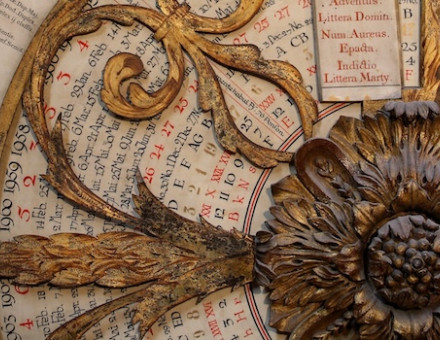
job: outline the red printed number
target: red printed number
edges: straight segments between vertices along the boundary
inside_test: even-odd
[[[34,176],[25,176],[23,180],[23,183],[25,187],[27,187],[34,186],[36,181],[36,175],[32,175]]]
[[[233,44],[236,45],[242,44],[244,43],[248,43],[247,37],[246,36],[246,32],[244,32],[240,34],[239,37],[238,37],[233,40]]]
[[[179,100],[179,104],[175,106],[175,110],[176,109],[180,112],[178,113],[182,113],[184,110],[188,105],[188,101],[184,98],[180,98]]]
[[[195,93],[199,92],[198,91],[199,82],[196,80],[194,80],[193,85],[191,85],[189,86],[189,90],[193,91]]]
[[[170,136],[171,133],[174,128],[174,125],[169,122],[169,120],[167,120],[164,125],[164,126],[161,131],[162,135],[166,137]]]
[[[264,18],[254,24],[254,29],[259,33],[263,31],[269,27],[269,22],[267,18]]]
[[[274,16],[279,20],[286,19],[284,18],[290,17],[289,9],[288,6],[286,6],[275,12]],[[308,2],[306,0],[302,0],[305,4],[306,3]],[[301,2],[301,0],[299,1]],[[304,6],[303,8],[305,8]]]
[[[77,40],[79,41],[76,42],[78,42],[80,49],[81,52],[83,52],[83,51],[88,49],[89,45],[88,46],[88,41]]]
[[[20,326],[25,327],[29,330],[31,330],[34,325],[33,322],[33,320],[27,319],[26,320],[26,321],[19,324]]]
[[[18,214],[21,220],[22,219],[26,221],[24,222],[28,222],[30,219],[30,211],[28,209],[24,209],[19,206],[18,207]]]
[[[67,85],[68,85],[68,82],[69,84],[71,78],[70,74],[62,72],[61,70],[60,72],[56,78],[56,79],[60,81],[62,80],[65,82],[62,84]]]
[[[47,107],[49,106],[45,103],[43,108],[45,116],[46,116],[50,119],[51,119],[55,118],[56,114],[56,109],[53,107]]]
[[[31,141],[29,149],[32,150],[36,149],[39,143],[35,141]]]
[[[15,291],[21,295],[25,295],[30,291],[29,287],[25,286],[15,285],[14,290],[15,288]]]
[[[145,171],[145,175],[142,177],[150,184],[152,183],[153,177],[155,173],[155,169],[153,168],[147,168]]]
[[[150,158],[152,159],[157,158],[155,159],[160,159],[161,155],[161,153],[164,149],[164,147],[161,143],[161,145],[157,145],[157,144],[153,147],[155,147],[156,151],[150,153]]]
[[[307,8],[311,6],[311,0],[298,0],[298,5],[302,6],[302,8]]]

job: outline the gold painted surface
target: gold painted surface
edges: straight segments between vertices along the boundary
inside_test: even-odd
[[[316,103],[303,86],[300,73],[295,67],[285,62],[263,59],[258,48],[252,45],[222,45],[213,43],[199,36],[198,32],[225,33],[241,27],[251,19],[260,7],[262,0],[243,0],[233,14],[221,19],[204,18],[192,14],[188,5],[172,0],[158,1],[160,11],[132,6],[110,5],[84,10],[87,0],[59,0],[31,42],[6,95],[0,113],[0,148],[3,148],[12,117],[22,98],[29,121],[48,162],[48,174],[43,176],[61,195],[89,213],[111,220],[143,233],[109,233],[94,237],[65,233],[44,237],[24,235],[0,244],[0,276],[12,279],[17,284],[35,285],[47,282],[58,287],[72,287],[92,283],[109,287],[125,287],[146,284],[142,289],[95,308],[70,321],[51,333],[49,339],[78,339],[97,322],[113,311],[129,304],[136,303],[133,323],[139,322],[142,336],[160,316],[171,308],[193,297],[201,297],[225,287],[237,287],[252,282],[254,277],[254,238],[236,231],[228,232],[210,225],[207,221],[193,222],[173,213],[154,197],[139,178],[139,195],[133,198],[140,218],[123,212],[96,195],[78,179],[68,161],[64,147],[60,116],[53,130],[49,132],[44,113],[44,82],[49,66],[59,47],[70,37],[96,32],[106,19],[128,27],[138,21],[155,32],[155,39],[162,42],[166,50],[170,70],[163,88],[153,93],[148,93],[138,85],[130,84],[128,98],[119,91],[121,83],[143,71],[143,64],[136,55],[125,53],[118,54],[109,60],[104,71],[104,86],[100,98],[113,113],[126,118],[136,120],[154,117],[170,104],[181,88],[184,69],[183,48],[189,54],[197,70],[199,81],[199,106],[213,115],[217,140],[229,152],[239,151],[258,166],[271,167],[291,160],[293,154],[263,148],[248,140],[234,124],[215,73],[207,58],[224,65],[263,78],[281,87],[296,101],[307,138],[312,136],[312,125],[317,115]]]
[[[60,0],[51,12],[32,42],[16,74],[0,111],[0,149],[4,147],[11,120],[22,97],[33,129],[49,164],[49,173],[44,177],[56,190],[83,209],[140,231],[143,235],[132,233],[106,234],[93,237],[74,234],[60,234],[49,238],[22,236],[0,245],[1,275],[23,284],[37,284],[44,282],[66,287],[93,282],[112,287],[128,286],[147,282],[144,288],[85,313],[52,333],[50,339],[77,339],[104,316],[125,305],[138,302],[133,322],[140,322],[143,335],[156,319],[170,308],[192,297],[202,297],[223,287],[243,285],[255,281],[272,289],[273,311],[271,323],[282,332],[291,332],[291,340],[308,336],[319,327],[321,339],[332,339],[342,335],[351,336],[356,332],[392,339],[395,334],[412,337],[415,330],[427,329],[424,334],[435,337],[439,331],[437,320],[430,327],[418,313],[408,325],[399,313],[378,303],[364,284],[365,275],[361,269],[360,251],[375,230],[367,224],[367,217],[382,218],[385,213],[382,206],[362,206],[363,210],[347,210],[343,203],[349,198],[356,201],[370,189],[369,198],[392,192],[382,191],[374,169],[383,166],[373,159],[378,150],[383,150],[400,137],[393,134],[401,130],[408,132],[404,137],[424,134],[428,130],[435,137],[438,118],[433,118],[438,111],[435,105],[423,102],[409,107],[401,102],[387,107],[394,116],[384,114],[361,121],[341,121],[332,131],[329,141],[313,141],[305,145],[295,160],[300,176],[293,176],[274,186],[274,200],[283,207],[273,207],[272,212],[278,222],[269,222],[277,234],[296,228],[301,235],[290,234],[278,237],[265,233],[258,235],[258,264],[255,268],[254,238],[238,232],[227,232],[209,225],[206,221],[192,222],[169,211],[140,183],[138,196],[134,198],[140,217],[131,216],[109,205],[81,183],[69,165],[63,146],[61,123],[49,134],[43,112],[43,82],[47,68],[58,48],[68,37],[97,31],[105,18],[126,26],[138,21],[156,31],[156,39],[164,43],[170,63],[170,73],[164,87],[151,95],[135,84],[130,86],[130,99],[120,93],[120,84],[142,70],[140,60],[130,54],[121,54],[109,60],[106,67],[102,99],[116,114],[132,119],[146,119],[158,113],[171,102],[182,84],[183,61],[182,47],[190,54],[197,68],[200,83],[199,102],[203,109],[213,114],[217,139],[225,149],[232,152],[239,151],[260,167],[271,167],[291,160],[292,154],[265,149],[249,141],[235,126],[208,58],[226,66],[256,75],[284,88],[295,101],[299,109],[306,137],[312,137],[312,125],[316,117],[316,104],[301,84],[301,76],[294,66],[284,62],[262,59],[257,48],[250,45],[218,45],[205,40],[196,32],[223,33],[242,27],[258,11],[261,1],[244,0],[233,14],[220,20],[199,17],[192,14],[189,8],[174,1],[159,1],[160,11],[128,6],[109,6],[83,11],[84,0]],[[404,92],[404,100],[433,100],[438,98],[438,3],[426,0],[424,28],[424,89]],[[409,171],[405,180],[389,177],[391,183],[403,183],[401,192],[395,192],[395,202],[386,204],[387,211],[400,207],[427,210],[426,195],[411,178],[437,180],[436,173],[423,176],[417,172],[420,163],[404,158],[418,151],[420,144],[415,139],[403,140],[409,154],[400,156],[398,165]],[[292,244],[301,262],[298,271],[307,276],[292,276],[302,286],[292,292],[293,284],[282,279],[271,282],[279,269],[284,275],[292,262],[284,263],[285,258],[279,251]],[[363,221],[358,230],[347,227],[354,217]],[[364,102],[364,112],[374,111],[378,103]],[[422,142],[437,148],[438,138],[425,138]],[[128,267],[127,271],[119,270],[111,263],[116,260]],[[132,249],[129,253],[116,253],[115,245]],[[381,130],[375,120],[397,128]],[[389,168],[396,172],[394,159],[387,154]],[[315,270],[307,264],[322,261],[323,266]],[[428,317],[436,312],[428,300]],[[417,121],[418,131],[412,131],[409,123]],[[361,157],[369,169],[358,168]],[[439,161],[434,157],[422,165],[434,164]],[[158,253],[158,248],[167,248],[167,256]],[[330,280],[333,288],[327,287],[322,278]],[[311,237],[303,228],[316,231]],[[350,312],[344,313],[352,305],[358,306]],[[170,260],[176,267],[165,268]],[[72,258],[84,257],[80,264]],[[11,250],[21,255],[10,257]]]
[[[262,167],[273,167],[279,162],[288,162],[292,155],[285,152],[279,152],[256,145],[245,137],[235,125],[224,98],[222,91],[207,57],[221,64],[267,80],[283,88],[295,101],[301,117],[304,133],[307,139],[312,136],[313,124],[317,117],[316,103],[303,86],[301,75],[295,67],[285,62],[263,59],[258,48],[252,45],[222,45],[213,43],[199,36],[197,32],[220,33],[229,32],[245,25],[253,16],[261,4],[262,0],[243,0],[234,13],[223,19],[207,19],[191,14],[188,4],[181,5],[172,0],[160,2],[162,12],[139,7],[115,5],[99,7],[85,11],[81,9],[87,1],[60,0],[41,26],[42,33],[37,33],[17,71],[17,78],[12,81],[0,112],[0,122],[5,131],[0,131],[0,136],[5,133],[29,78],[29,90],[25,92],[26,109],[30,117],[33,128],[39,139],[44,150],[50,139],[43,117],[43,81],[51,61],[59,47],[68,39],[74,36],[92,33],[100,28],[104,20],[110,20],[125,26],[139,22],[156,32],[155,39],[163,42],[170,65],[170,70],[167,81],[161,89],[151,94],[146,93],[139,85],[130,84],[130,95],[127,100],[119,91],[120,83],[142,71],[142,64],[139,58],[132,54],[122,53],[110,59],[104,72],[105,87],[102,93],[102,99],[113,112],[121,116],[132,119],[143,119],[155,116],[171,103],[180,89],[182,83],[184,66],[182,48],[190,55],[199,74],[199,105],[205,111],[211,112],[215,122],[215,130],[218,141],[227,150],[234,153],[239,151],[252,162]],[[3,137],[0,141],[0,148],[4,141]],[[41,98],[38,102],[33,98]]]

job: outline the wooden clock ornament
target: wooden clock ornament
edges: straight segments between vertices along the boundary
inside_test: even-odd
[[[312,137],[312,125],[318,114],[315,102],[303,86],[300,72],[289,63],[263,59],[257,47],[250,45],[231,46],[212,43],[197,33],[228,33],[246,24],[261,6],[262,0],[242,0],[235,12],[221,20],[193,15],[188,5],[172,0],[158,0],[159,11],[131,6],[114,5],[85,9],[86,0],[59,0],[39,29],[23,58],[2,104],[0,116],[0,147],[5,154],[5,141],[12,119],[22,98],[29,121],[48,162],[49,172],[44,178],[63,196],[88,212],[110,219],[140,232],[109,232],[95,237],[64,232],[47,237],[22,235],[0,245],[0,275],[20,284],[37,285],[45,282],[64,288],[93,283],[108,287],[126,287],[146,283],[138,290],[88,311],[61,326],[50,335],[48,339],[78,339],[97,322],[110,313],[129,304],[136,303],[133,323],[139,322],[142,335],[169,309],[193,297],[199,298],[225,287],[235,287],[254,282],[271,290],[271,325],[289,335],[289,339],[436,339],[440,337],[440,123],[438,100],[440,53],[438,48],[440,6],[434,1],[424,1],[423,40],[423,89],[404,90],[403,101],[389,102],[379,111],[376,102],[365,102],[363,119],[341,118],[331,129],[329,137],[307,140],[295,154],[265,149],[248,140],[235,126],[208,58],[223,65],[263,78],[281,87],[296,101],[306,138]],[[259,167],[274,167],[279,162],[292,162],[295,172],[273,185],[273,220],[268,221],[268,229],[253,236],[236,231],[228,232],[213,226],[204,220],[193,222],[172,212],[153,196],[140,179],[134,201],[139,217],[122,212],[97,196],[79,180],[69,165],[64,148],[60,120],[49,133],[43,111],[44,81],[50,62],[61,44],[71,37],[96,31],[106,19],[127,26],[137,22],[149,27],[166,49],[171,70],[161,90],[150,94],[132,83],[128,98],[120,90],[121,83],[142,72],[142,62],[137,56],[126,53],[117,54],[107,62],[101,99],[113,113],[129,119],[147,119],[161,112],[175,98],[182,84],[184,67],[183,50],[190,56],[198,72],[200,108],[212,114],[217,140],[229,152],[240,152]]]

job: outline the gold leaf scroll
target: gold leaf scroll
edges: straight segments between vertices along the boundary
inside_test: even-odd
[[[158,1],[162,12],[139,7],[116,5],[98,7],[83,11],[86,0],[59,0],[56,7],[42,25],[41,33],[35,36],[25,57],[25,62],[20,64],[17,74],[22,74],[15,78],[7,95],[0,115],[5,127],[9,125],[29,76],[30,76],[30,99],[27,109],[30,116],[35,112],[38,119],[29,118],[37,134],[48,135],[42,116],[44,79],[51,61],[59,47],[69,38],[94,32],[101,27],[104,20],[110,20],[126,26],[139,22],[156,32],[155,38],[163,43],[170,63],[170,71],[167,79],[162,88],[151,94],[143,90],[139,85],[131,84],[129,88],[131,94],[129,100],[125,99],[119,90],[119,85],[128,78],[142,71],[142,64],[137,57],[124,54],[118,55],[111,59],[104,73],[105,87],[102,92],[102,99],[114,113],[132,119],[144,119],[158,114],[171,103],[181,87],[184,67],[183,63],[182,48],[191,56],[201,78],[199,83],[215,84],[204,95],[200,94],[200,104],[203,109],[212,111],[215,122],[216,135],[225,149],[232,152],[239,150],[254,163],[263,167],[274,167],[279,161],[286,162],[293,156],[289,153],[275,151],[256,145],[245,137],[235,125],[214,72],[205,59],[205,55],[223,64],[268,80],[283,88],[296,102],[303,125],[304,134],[306,138],[312,137],[312,124],[317,116],[316,103],[303,86],[301,76],[296,68],[286,63],[264,60],[259,53],[241,54],[246,49],[255,50],[254,45],[234,46],[213,44],[200,37],[197,32],[218,33],[229,32],[246,24],[259,9],[262,0],[243,0],[234,13],[224,19],[210,19],[192,14],[187,4],[181,5],[172,0]],[[220,105],[220,107],[209,106],[203,98]],[[29,65],[33,62],[32,73]]]

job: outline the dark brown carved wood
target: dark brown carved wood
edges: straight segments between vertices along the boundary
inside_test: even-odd
[[[273,186],[273,194],[276,205],[271,210],[275,219],[268,222],[269,232],[262,231],[257,234],[257,281],[271,289],[272,312],[271,324],[278,329],[291,334],[289,339],[332,339],[341,336],[345,339],[438,339],[440,335],[440,170],[440,108],[435,102],[391,102],[375,115],[365,117],[361,120],[341,117],[332,129],[328,139],[313,139],[305,143],[297,152],[295,158],[296,172]]]

